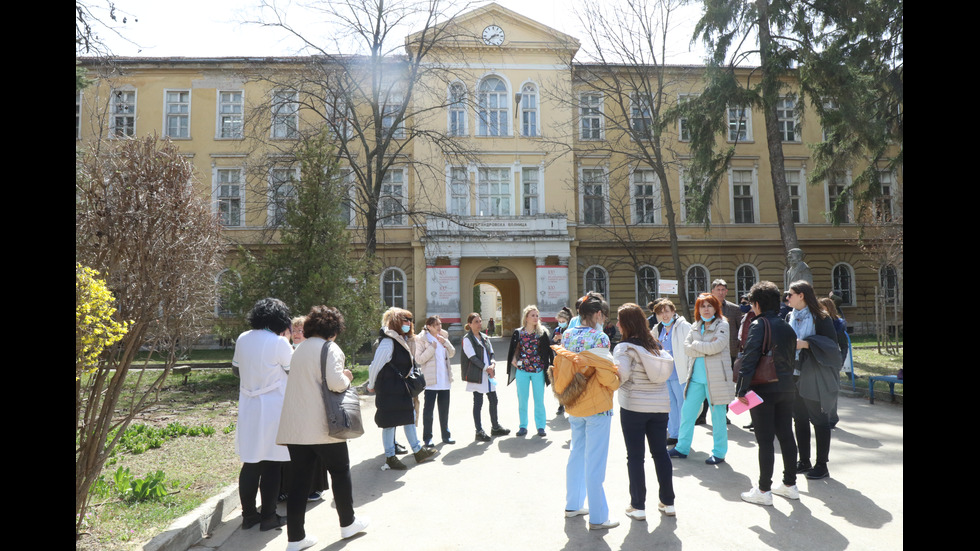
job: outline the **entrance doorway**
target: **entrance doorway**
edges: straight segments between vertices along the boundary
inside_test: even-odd
[[[474,287],[474,307],[479,303],[479,308],[473,308],[479,312],[484,320],[484,330],[488,327],[489,319],[494,318],[495,335],[507,335],[519,326],[521,309],[520,300],[520,284],[514,273],[502,266],[490,266],[481,271],[477,276]]]

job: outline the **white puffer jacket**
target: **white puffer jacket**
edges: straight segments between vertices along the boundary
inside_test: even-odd
[[[670,409],[669,393],[665,383],[674,369],[674,362],[670,355],[662,349],[658,357],[644,348],[625,341],[616,346],[613,356],[617,363],[622,383],[618,391],[620,407],[629,411],[647,413],[668,413]]]

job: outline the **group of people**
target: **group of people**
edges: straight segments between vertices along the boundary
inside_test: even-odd
[[[841,348],[843,324],[829,300],[818,300],[808,281],[793,282],[785,295],[791,310],[785,319],[778,314],[782,296],[775,284],[764,280],[753,286],[746,296],[748,307],[734,340],[726,303],[710,292],[697,296],[694,323],[688,322],[667,298],[652,303],[649,319],[640,306],[629,302],[618,309],[615,330],[620,342],[611,343],[608,333],[609,305],[599,293],[591,292],[576,301],[576,316],[567,308],[556,314],[557,327],[551,335],[534,304],[522,311],[522,323],[511,335],[507,359],[507,384],[517,382],[519,422],[517,437],[528,436],[529,402],[533,402],[534,424],[538,437],[546,437],[545,387],[551,384],[572,429],[567,467],[565,517],[589,515],[590,529],[608,529],[620,524],[611,518],[603,489],[613,413],[613,395],[618,394],[620,422],[626,448],[630,501],[625,514],[636,521],[646,519],[645,442],[653,459],[659,485],[657,510],[669,516],[675,515],[671,458],[684,459],[692,452],[694,428],[704,400],[711,412],[713,442],[707,465],[724,463],[727,452],[727,406],[736,399],[747,405],[752,391],[763,400],[749,411],[759,448],[759,483],[741,496],[744,501],[771,506],[773,494],[797,500],[796,476],[827,477],[831,431],[836,422],[838,372],[845,352]],[[241,380],[237,445],[243,463],[240,480],[244,530],[258,524],[263,531],[287,524],[290,551],[304,549],[316,543],[304,530],[306,500],[331,485],[344,539],[365,529],[369,520],[354,514],[347,442],[329,436],[321,388],[345,391],[353,378],[335,338],[344,330],[343,315],[333,307],[317,306],[306,317],[294,351],[289,343],[290,323],[287,307],[275,298],[258,301],[249,316],[250,329],[237,340],[233,365]],[[433,444],[434,411],[438,409],[442,443],[455,444],[449,426],[450,389],[454,378],[450,363],[456,351],[438,316],[430,316],[416,335],[411,311],[392,307],[384,313],[367,386],[376,396],[376,424],[381,427],[386,469],[407,469],[396,454],[409,452],[395,441],[396,428],[401,425],[416,463],[428,462],[439,453]],[[499,423],[494,351],[477,312],[467,316],[461,347],[461,372],[473,397],[474,438],[482,443],[511,432]],[[291,461],[286,519],[276,516],[276,500],[284,461]],[[420,375],[424,380],[421,441],[416,434],[420,403],[410,381]],[[783,480],[773,487],[774,439],[779,439],[783,464]],[[490,435],[482,427],[484,397],[489,403]],[[816,454],[811,464],[810,425],[816,437]],[[261,489],[262,511],[256,510],[255,497]],[[740,368],[733,372],[733,358],[740,357]],[[760,366],[774,365],[774,374]]]

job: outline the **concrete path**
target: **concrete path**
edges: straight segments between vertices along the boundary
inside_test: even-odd
[[[312,549],[375,550],[401,548],[412,550],[670,550],[674,549],[889,550],[903,549],[903,408],[880,401],[872,407],[866,399],[841,397],[839,412],[841,421],[833,434],[829,479],[813,481],[800,477],[801,500],[791,501],[775,496],[773,508],[743,503],[738,494],[751,488],[758,476],[757,447],[753,433],[741,428],[749,422],[748,415],[729,414],[729,453],[723,465],[704,465],[711,446],[710,426],[697,426],[690,458],[673,462],[677,517],[662,517],[656,510],[657,482],[651,458],[647,460],[648,521],[632,521],[623,512],[629,503],[625,451],[616,405],[605,485],[612,516],[622,524],[610,530],[589,531],[587,517],[564,519],[564,474],[570,436],[568,419],[554,416],[558,404],[548,388],[545,401],[548,415],[547,437],[514,437],[519,424],[515,386],[499,387],[501,423],[513,433],[486,443],[473,442],[472,397],[458,378],[458,361],[454,361],[455,378],[449,423],[456,445],[437,445],[441,452],[433,461],[419,465],[404,455],[407,471],[380,470],[384,460],[380,430],[373,423],[374,397],[364,397],[361,410],[369,428],[364,436],[350,442],[356,515],[372,518],[366,533],[341,541],[337,516],[329,499],[308,506],[306,531],[320,540]],[[193,549],[217,548],[223,551],[284,550],[287,543],[286,531],[240,530],[240,510],[226,507],[222,525]],[[505,358],[509,339],[494,339],[497,358]],[[498,381],[506,381],[503,361],[498,362]],[[484,427],[490,426],[484,404]],[[398,442],[407,443],[399,430]]]

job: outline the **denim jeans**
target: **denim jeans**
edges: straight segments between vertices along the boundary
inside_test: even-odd
[[[534,415],[535,427],[538,429],[546,429],[546,413],[544,408],[545,372],[532,373],[517,368],[516,375],[516,381],[518,397],[520,428],[527,428],[528,424],[528,409],[529,385],[533,391],[534,407]]]
[[[686,455],[690,453],[696,419],[699,413],[701,406],[707,395],[707,385],[692,380],[688,385],[686,398],[682,407],[681,424],[679,431],[678,444],[674,447],[677,451]],[[713,446],[711,454],[723,460],[727,454],[728,440],[727,441],[726,404],[711,405],[711,422],[713,441]]]
[[[568,463],[566,467],[566,510],[578,510],[583,508],[587,497],[590,511],[589,519],[590,523],[599,524],[606,522],[609,518],[609,511],[603,487],[607,462],[612,415],[612,410],[587,417],[568,416],[572,434]]]
[[[659,486],[659,501],[666,505],[674,505],[674,496],[672,481],[672,465],[666,446],[667,413],[655,413],[637,412],[621,408],[620,417],[627,454],[627,466],[631,506],[636,509],[645,510],[646,493],[645,474],[645,441],[648,445],[653,458]]]
[[[396,427],[382,428],[382,433],[385,455],[387,457],[391,457],[395,455],[395,433]],[[403,426],[405,435],[413,452],[418,452],[421,448],[421,444],[417,437],[416,426],[413,422]]]

